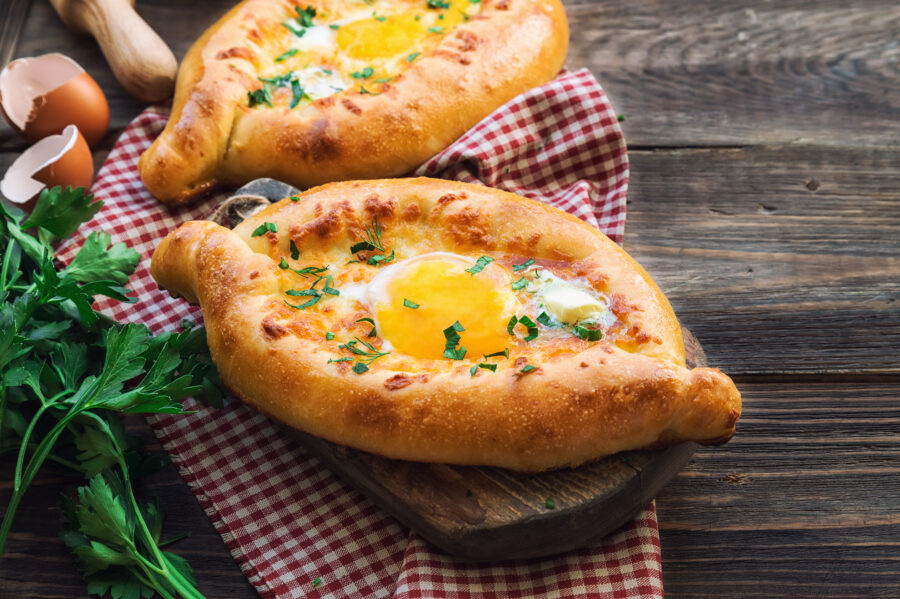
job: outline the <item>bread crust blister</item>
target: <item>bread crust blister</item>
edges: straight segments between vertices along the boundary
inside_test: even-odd
[[[665,297],[646,272],[610,239],[578,219],[541,203],[487,187],[430,179],[396,179],[329,184],[277,203],[231,230],[203,220],[186,223],[163,240],[153,256],[151,272],[161,287],[202,307],[212,354],[225,384],[242,400],[283,423],[328,440],[391,458],[537,471],[575,465],[624,450],[659,446],[685,441],[719,444],[732,436],[741,408],[740,395],[730,379],[715,368],[686,369],[681,329]],[[295,269],[310,264],[328,264],[336,288],[372,279],[380,267],[351,261],[349,247],[364,237],[365,227],[377,217],[397,261],[436,250],[519,261],[528,255],[563,277],[580,277],[611,298],[617,317],[615,331],[592,343],[574,337],[526,343],[511,337],[510,356],[496,372],[469,372],[476,360],[421,359],[395,351],[371,363],[367,371],[357,375],[349,361],[333,361],[349,354],[339,346],[354,336],[364,337],[370,324],[358,321],[365,309],[349,300],[326,302],[304,311],[286,307],[284,291],[305,282],[293,271],[279,266],[283,258]],[[272,223],[277,231],[258,232],[263,223]],[[525,375],[519,364],[537,366]]]
[[[258,75],[280,50],[274,46],[271,31],[283,31],[279,24],[299,4],[285,0],[245,0],[232,9],[197,40],[181,63],[170,120],[161,135],[139,159],[140,176],[151,193],[166,204],[181,204],[219,184],[241,184],[259,177],[272,177],[302,188],[330,181],[402,176],[450,144],[488,114],[518,94],[551,80],[563,66],[568,44],[568,29],[564,10],[559,0],[482,0],[478,14],[447,32],[437,44],[407,65],[388,82],[353,88],[294,107],[250,108],[247,104],[248,93],[261,86]],[[337,10],[350,0],[315,1],[320,13]]]

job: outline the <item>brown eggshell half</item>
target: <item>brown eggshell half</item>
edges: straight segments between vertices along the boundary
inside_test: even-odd
[[[0,182],[0,193],[8,203],[30,211],[35,200],[43,188],[56,186],[90,188],[94,173],[92,154],[86,141],[74,125],[67,125],[61,134],[46,137],[28,149],[13,162]]]
[[[54,53],[32,58],[17,59],[6,66],[0,74],[0,110],[11,126],[33,143],[51,134],[59,134],[69,124],[75,124],[91,147],[99,142],[107,132],[110,118],[108,102],[94,79],[76,62],[62,54]]]

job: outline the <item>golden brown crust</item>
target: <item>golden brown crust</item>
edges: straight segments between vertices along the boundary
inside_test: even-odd
[[[329,440],[393,458],[463,464],[494,465],[528,472],[574,465],[619,451],[689,440],[704,443],[722,442],[731,436],[741,411],[740,395],[729,378],[716,369],[685,369],[680,328],[665,297],[642,268],[610,240],[580,220],[535,201],[485,187],[428,179],[403,179],[332,184],[309,190],[296,202],[283,200],[230,231],[209,222],[189,222],[168,236],[154,253],[151,271],[160,286],[203,307],[212,355],[226,384],[247,403],[289,425]],[[348,335],[363,335],[369,325],[355,323],[360,315],[325,306],[299,312],[283,305],[283,291],[296,283],[291,272],[277,266],[293,241],[301,256],[290,265],[331,263],[337,287],[373,277],[374,266],[347,264],[349,246],[360,239],[363,226],[377,214],[398,260],[436,250],[521,259],[524,242],[528,254],[561,276],[581,276],[610,297],[619,328],[594,344],[573,337],[512,345],[509,363],[494,372],[468,372],[474,362],[418,359],[395,352],[372,363],[368,372],[356,375],[346,363],[327,363],[341,354],[337,344]],[[250,237],[263,222],[274,223],[279,231]],[[527,362],[538,368],[524,375],[519,366]],[[324,330],[336,331],[339,339],[326,341]]]
[[[485,0],[480,14],[446,35],[434,50],[421,57],[377,94],[348,90],[290,111],[286,106],[259,110],[246,108],[247,93],[259,85],[255,75],[263,55],[272,52],[258,31],[278,20],[295,4],[286,0],[245,0],[216,23],[192,47],[181,64],[171,118],[162,134],[142,156],[139,163],[140,174],[149,191],[165,203],[181,204],[219,182],[242,183],[258,177],[274,177],[302,188],[334,180],[359,179],[402,175],[443,149],[495,109],[518,94],[553,79],[564,63],[568,42],[568,27],[560,0]]]

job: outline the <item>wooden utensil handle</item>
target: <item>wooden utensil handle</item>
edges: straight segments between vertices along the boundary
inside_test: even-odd
[[[166,44],[135,11],[131,2],[127,0],[50,0],[66,26],[75,31],[88,32],[95,37],[115,76],[129,94],[145,102],[153,102],[165,99],[172,95],[177,69],[177,62],[173,54]]]

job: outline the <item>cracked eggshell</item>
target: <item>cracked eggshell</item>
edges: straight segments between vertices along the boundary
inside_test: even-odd
[[[84,138],[75,125],[67,125],[59,135],[49,135],[28,149],[13,162],[0,182],[0,192],[6,202],[26,210],[30,211],[36,198],[44,188],[56,186],[90,188],[94,172],[92,154]]]
[[[108,103],[102,91],[93,78],[75,61],[59,53],[53,53],[31,58],[23,58],[12,61],[0,73],[0,109],[10,125],[32,143],[52,134],[60,134],[67,125],[74,124],[80,130],[88,144],[92,146],[99,142],[107,132],[110,118]]]

